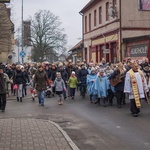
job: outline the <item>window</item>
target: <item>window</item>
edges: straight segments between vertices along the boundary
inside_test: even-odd
[[[85,16],[85,34],[87,31],[87,16]]]
[[[115,0],[113,0],[113,8],[115,8],[117,4],[117,1]]]
[[[107,2],[106,5],[106,21],[110,20],[109,19],[109,2]]]
[[[102,24],[102,7],[99,7],[99,24]]]
[[[89,31],[91,31],[91,14],[89,14]]]
[[[94,14],[94,26],[96,26],[97,18],[97,13],[95,9]]]

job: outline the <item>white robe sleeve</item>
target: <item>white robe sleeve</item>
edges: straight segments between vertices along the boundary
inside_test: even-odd
[[[124,88],[124,93],[131,93],[131,87],[132,89],[131,84],[130,74],[127,72],[126,74]]]
[[[149,90],[146,80],[145,76],[144,79],[144,88],[145,92],[148,92]]]

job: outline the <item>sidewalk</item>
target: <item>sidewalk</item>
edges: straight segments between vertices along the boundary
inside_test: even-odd
[[[4,119],[5,118],[1,119],[0,120],[0,150],[79,150],[79,149],[74,143],[63,129],[57,124],[48,120],[37,119],[25,118],[20,118],[16,119],[12,118]],[[16,96],[10,95],[7,99],[7,101],[16,100]],[[31,99],[31,95],[29,95],[24,98],[26,99]]]
[[[39,119],[16,119],[13,118],[9,119],[0,119],[0,150],[79,150],[77,147],[68,136],[65,131],[61,130],[63,129],[58,125],[50,121],[43,120]]]

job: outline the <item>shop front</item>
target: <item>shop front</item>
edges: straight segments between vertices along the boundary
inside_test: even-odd
[[[141,60],[145,57],[148,57],[150,61],[150,37],[148,36],[144,36],[142,37],[138,37],[127,39],[122,40],[126,43],[126,47],[124,60],[125,60],[129,57],[133,59],[131,60],[136,60],[143,61]]]
[[[118,57],[117,53],[118,45],[118,34],[114,34],[112,35],[104,36],[97,38],[93,39],[92,42],[92,60],[95,62],[99,63],[102,59],[103,58],[105,58],[106,62],[113,62],[117,60],[117,55]]]

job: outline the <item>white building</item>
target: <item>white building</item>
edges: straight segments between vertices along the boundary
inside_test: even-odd
[[[22,47],[19,47],[16,45],[15,44],[12,58],[12,63],[19,63],[17,62],[22,63],[22,57],[20,56],[21,48]],[[24,48],[25,56],[23,59],[23,62],[31,62],[31,54],[32,46],[29,46]]]

